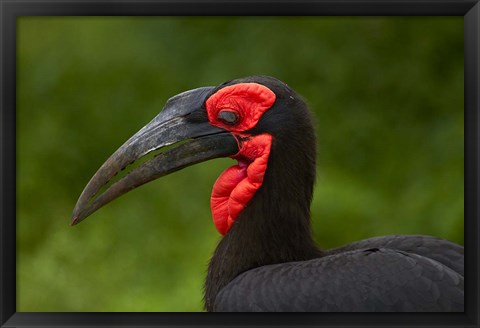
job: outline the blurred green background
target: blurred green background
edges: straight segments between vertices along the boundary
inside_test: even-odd
[[[71,212],[84,186],[107,157],[129,137],[156,115],[169,97],[192,88],[218,84],[238,77],[261,74],[272,75],[286,82],[305,98],[316,116],[319,149],[317,182],[312,210],[315,237],[321,247],[328,248],[372,236],[391,234],[428,234],[463,243],[463,17],[281,17],[20,17],[17,27],[17,311],[202,311],[202,291],[207,263],[220,237],[211,221],[209,199],[212,185],[223,169],[235,163],[228,158],[196,165],[134,190],[100,210],[78,226],[69,227]]]

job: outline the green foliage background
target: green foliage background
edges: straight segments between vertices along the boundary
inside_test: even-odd
[[[112,152],[160,111],[168,98],[182,91],[244,76],[261,74],[272,75],[286,82],[302,95],[315,113],[318,132],[318,177],[312,209],[315,238],[322,247],[329,248],[359,239],[388,234],[430,234],[463,244],[463,21],[460,17],[390,17],[386,18],[318,17],[289,18],[261,17],[130,17],[23,17],[18,20],[17,69],[17,311],[202,311],[202,287],[208,261],[220,237],[211,222],[209,200],[211,188],[217,176],[234,161],[222,159],[196,165],[135,190],[108,205],[77,226],[69,227],[70,214],[81,191],[95,171]]]

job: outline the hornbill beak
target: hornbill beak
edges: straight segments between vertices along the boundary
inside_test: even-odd
[[[79,198],[73,212],[71,225],[75,225],[109,202],[133,189],[153,180],[194,164],[215,158],[231,156],[238,152],[238,146],[237,141],[233,135],[225,130],[213,126],[209,123],[204,106],[205,100],[215,87],[204,87],[182,93],[169,99],[160,114],[124,143],[118,150],[114,152],[98,170],[88,183]],[[100,189],[104,186],[118,173],[134,162],[150,153],[171,145],[168,149],[142,164],[100,193]]]

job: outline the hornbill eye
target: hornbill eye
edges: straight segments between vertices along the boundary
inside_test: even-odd
[[[238,123],[239,118],[237,113],[235,111],[229,110],[221,110],[218,114],[217,118],[224,123],[232,126]]]

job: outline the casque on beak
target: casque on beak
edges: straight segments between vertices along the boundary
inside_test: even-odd
[[[214,87],[205,87],[184,92],[169,99],[161,112],[150,122],[129,139],[116,151],[112,154],[93,176],[81,194],[73,211],[71,225],[75,225],[109,202],[133,189],[146,183],[191,165],[215,158],[231,156],[238,152],[238,146],[236,138],[226,130],[212,126],[208,120],[204,105],[206,99],[214,89]],[[154,151],[159,150],[170,145],[167,150],[142,164],[106,189],[103,193],[98,193],[116,174],[128,165]]]

